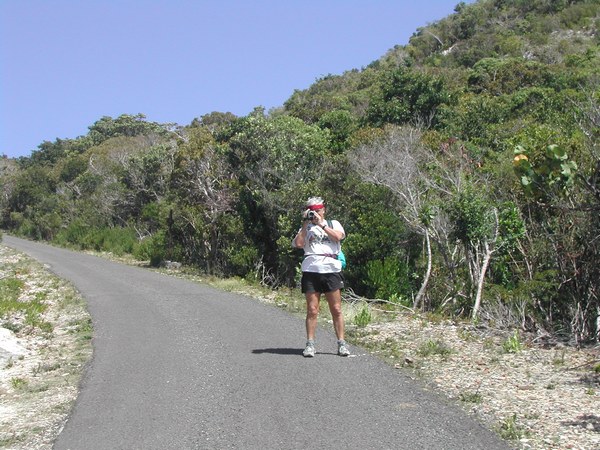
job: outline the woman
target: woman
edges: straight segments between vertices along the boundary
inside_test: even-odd
[[[304,357],[313,357],[315,353],[315,335],[321,294],[325,295],[332,317],[338,345],[338,355],[343,356],[349,356],[350,352],[344,339],[344,321],[341,305],[341,289],[344,287],[341,262],[336,258],[341,249],[341,242],[345,237],[345,233],[341,224],[337,220],[329,221],[325,220],[326,210],[323,199],[319,197],[310,197],[306,204],[306,208],[302,216],[302,226],[292,242],[293,247],[304,249],[304,259],[302,265],[302,277],[301,286],[306,298],[307,306],[306,325],[307,343],[303,353]]]

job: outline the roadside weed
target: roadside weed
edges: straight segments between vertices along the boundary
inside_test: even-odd
[[[553,365],[556,366],[563,366],[565,363],[565,356],[566,352],[563,348],[563,350],[556,354],[555,353],[555,357],[553,360]]]
[[[434,355],[439,355],[443,357],[447,357],[454,352],[447,344],[440,340],[428,340],[420,345],[417,351],[418,354],[423,357],[426,357]]]
[[[517,353],[521,351],[524,347],[523,343],[520,340],[519,332],[515,330],[514,334],[507,339],[502,345],[503,348],[506,353]]]
[[[18,377],[14,377],[10,379],[10,385],[16,390],[22,391],[23,390],[27,387],[28,383],[24,378]]]
[[[360,313],[356,314],[352,322],[359,327],[364,327],[370,323],[372,319],[372,316],[369,307],[368,303],[365,302],[360,310]]]
[[[476,335],[472,332],[468,330],[464,329],[460,329],[458,332],[458,335],[463,341],[468,342],[475,342],[477,339]]]
[[[459,394],[459,398],[462,402],[480,404],[483,400],[482,395],[478,392],[464,392]]]
[[[486,350],[490,350],[494,349],[496,345],[493,339],[489,337],[486,337],[483,342],[483,348]]]
[[[521,439],[525,434],[523,427],[517,423],[517,417],[516,413],[511,416],[505,419],[501,422],[498,430],[501,437],[507,440],[511,440],[513,441]]]
[[[32,299],[26,295],[22,295],[25,285],[24,281],[14,276],[10,276],[0,280],[0,317],[7,319],[11,319],[15,313],[21,313],[25,316],[22,324],[37,328],[44,332],[49,333],[53,331],[53,326],[46,321],[42,320],[42,316],[47,309],[47,291],[36,292]],[[14,331],[20,331],[21,325],[13,323],[9,320],[5,320],[3,326]]]

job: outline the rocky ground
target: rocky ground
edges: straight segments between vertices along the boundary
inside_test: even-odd
[[[401,370],[408,369],[414,376],[461,405],[490,428],[497,432],[513,446],[520,449],[600,449],[600,347],[578,350],[566,346],[540,347],[520,336],[509,333],[476,328],[470,325],[447,322],[434,323],[405,313],[388,323],[367,326],[364,330],[352,332],[358,342],[379,352]]]
[[[353,342],[384,358],[394,366],[455,401],[518,449],[600,449],[600,346],[578,349],[562,345],[542,347],[527,336],[465,324],[435,320],[407,312],[394,315],[392,319],[359,327],[351,324],[357,309],[348,307],[348,334]],[[77,394],[77,388],[85,363],[91,357],[90,320],[77,294],[69,284],[52,276],[41,266],[22,255],[0,244],[0,281],[10,277],[23,279],[22,299],[39,298],[47,307],[42,316],[44,325],[41,329],[27,325],[27,318],[17,315],[0,317],[0,444],[0,448],[21,449],[49,449],[64,423]],[[281,296],[263,296],[261,300],[283,306]]]

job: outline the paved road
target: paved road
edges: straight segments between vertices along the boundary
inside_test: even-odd
[[[4,235],[4,244],[25,252],[47,265],[56,275],[71,281],[87,299],[94,326],[94,355],[82,383],[82,389],[71,416],[55,445],[55,449],[89,450],[100,449],[400,449],[508,449],[507,445],[460,411],[377,359],[354,347],[357,358],[337,357],[333,333],[320,329],[317,336],[319,353],[312,359],[302,358],[304,326],[302,319],[243,296],[219,291],[203,285],[87,255],[14,238]]]

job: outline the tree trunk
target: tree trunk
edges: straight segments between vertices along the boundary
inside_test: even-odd
[[[425,236],[427,252],[427,267],[425,275],[421,286],[414,301],[413,305],[413,309],[416,309],[422,301],[422,299],[424,296],[431,273],[432,265],[432,257],[431,244],[429,235],[429,231],[426,227],[425,232]]]
[[[600,342],[600,307],[599,305],[596,309],[596,342]]]
[[[472,319],[476,319],[480,308],[483,286],[485,277],[491,258],[493,252],[487,242],[485,244],[485,254],[483,262],[480,271],[477,283],[477,291],[474,305],[472,315]]]

